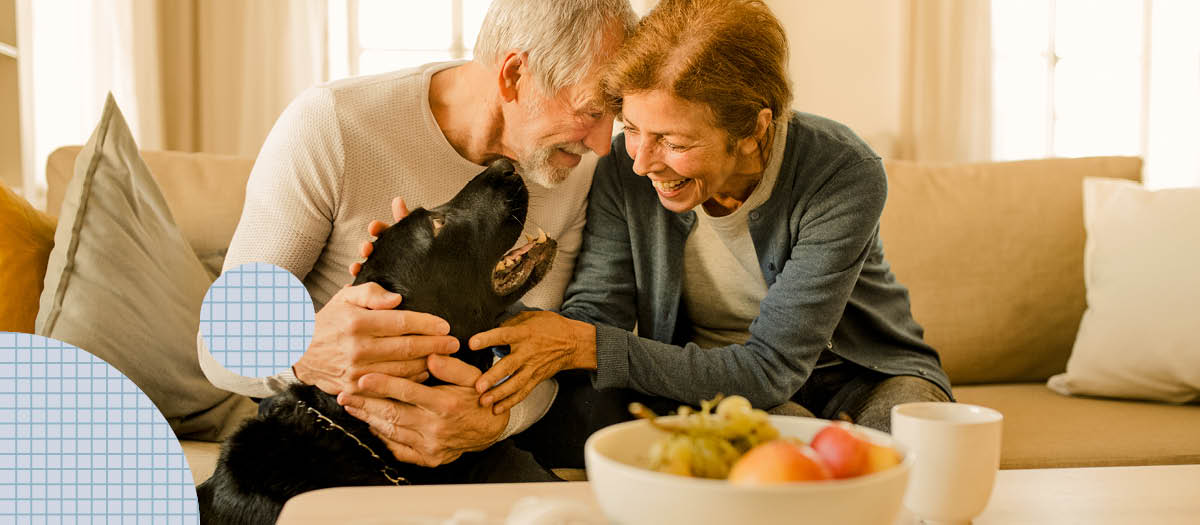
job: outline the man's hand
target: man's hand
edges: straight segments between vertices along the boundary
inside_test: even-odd
[[[478,369],[452,357],[430,355],[428,367],[433,376],[451,384],[430,387],[408,380],[381,374],[367,374],[358,381],[363,391],[380,397],[344,393],[338,396],[338,402],[353,416],[368,423],[373,434],[383,440],[399,461],[430,467],[452,462],[466,452],[481,450],[495,442],[508,424],[508,413],[496,415],[489,409],[481,406],[473,385],[481,374]]]
[[[497,414],[504,413],[520,402],[542,381],[549,379],[562,370],[579,368],[596,369],[596,331],[594,325],[565,318],[553,312],[541,311],[523,312],[503,323],[501,327],[477,334],[470,339],[469,347],[475,350],[501,345],[510,345],[511,352],[497,362],[475,382],[476,391],[483,394],[479,401],[486,406],[495,405],[492,410]],[[509,379],[498,385],[503,378],[511,375]]]
[[[401,197],[395,197],[391,203],[391,209],[394,221],[398,222],[404,218],[410,213],[404,201]],[[372,237],[377,237],[388,225],[382,221],[374,220],[368,226],[368,234]],[[373,251],[373,241],[364,241],[360,247],[360,257],[367,258]],[[362,267],[362,262],[354,262],[349,267],[349,271],[352,276],[356,278]]]
[[[368,373],[380,373],[421,382],[428,378],[427,357],[436,354],[451,354],[458,350],[458,339],[449,336],[449,324],[434,315],[409,311],[394,310],[402,301],[402,296],[388,292],[374,282],[343,288],[316,314],[313,337],[307,350],[293,368],[296,377],[304,383],[316,386],[324,392],[335,395],[344,391],[354,392],[358,390],[358,380]]]
[[[313,339],[308,350],[293,368],[296,377],[304,383],[311,384],[332,395],[345,391],[358,391],[357,381],[363,375],[374,372],[394,375],[421,382],[427,379],[426,356],[433,354],[450,354],[458,349],[457,339],[446,337],[449,329],[445,321],[430,315],[391,310],[400,304],[402,297],[388,292],[375,283],[366,283],[339,291],[316,316]],[[410,213],[403,200],[397,196],[391,203],[393,218],[398,222]],[[368,228],[369,235],[377,236],[388,226],[382,221],[372,221]],[[373,245],[369,240],[359,249],[363,258],[370,255]],[[350,266],[351,276],[357,276],[362,266],[359,261]]]

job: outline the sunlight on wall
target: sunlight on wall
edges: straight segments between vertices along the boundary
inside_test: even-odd
[[[140,141],[141,132],[135,99],[153,94],[138,94],[128,75],[120,74],[134,69],[134,42],[130,35],[121,35],[112,30],[114,18],[133,15],[124,3],[76,2],[38,0],[28,4],[32,29],[30,48],[22,51],[23,58],[31,62],[30,90],[32,121],[36,123],[32,131],[33,170],[37,175],[26,181],[25,195],[39,201],[45,193],[44,169],[47,157],[57,147],[84,143],[99,118],[106,95],[110,88],[126,115],[134,137]]]
[[[994,112],[993,149],[997,161],[1051,156],[1140,155],[1147,161],[1143,177],[1149,187],[1200,186],[1200,83],[1200,33],[1195,32],[1195,22],[1200,19],[1200,3],[1189,0],[1113,0],[1099,3],[1088,0],[1014,0],[992,3],[994,60],[993,69]]]

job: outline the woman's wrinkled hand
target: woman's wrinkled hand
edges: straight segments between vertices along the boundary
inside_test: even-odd
[[[557,313],[542,311],[523,312],[503,323],[501,327],[477,334],[470,339],[469,346],[474,351],[494,346],[509,345],[510,353],[496,363],[475,382],[475,388],[481,394],[480,403],[484,406],[493,406],[494,413],[499,414],[510,409],[521,401],[540,383],[567,369],[596,369],[595,327],[590,324],[565,318]]]

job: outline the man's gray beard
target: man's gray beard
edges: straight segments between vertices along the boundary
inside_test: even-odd
[[[545,188],[553,188],[565,181],[570,175],[574,168],[561,168],[550,163],[550,158],[557,149],[561,149],[573,154],[583,155],[590,151],[587,147],[580,143],[563,143],[536,149],[523,159],[517,159],[518,170],[527,181]]]

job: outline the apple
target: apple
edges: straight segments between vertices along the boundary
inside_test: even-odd
[[[835,479],[842,479],[858,476],[866,472],[869,458],[869,451],[872,444],[868,440],[838,423],[833,423],[819,431],[812,439],[811,446],[820,456],[828,466]]]
[[[759,485],[803,481],[831,479],[831,474],[816,452],[810,447],[783,439],[778,439],[753,447],[732,466],[728,479],[731,483],[742,485]]]
[[[868,459],[866,468],[864,474],[868,474],[878,472],[892,467],[900,463],[900,457],[899,453],[890,447],[871,443],[868,450]]]

